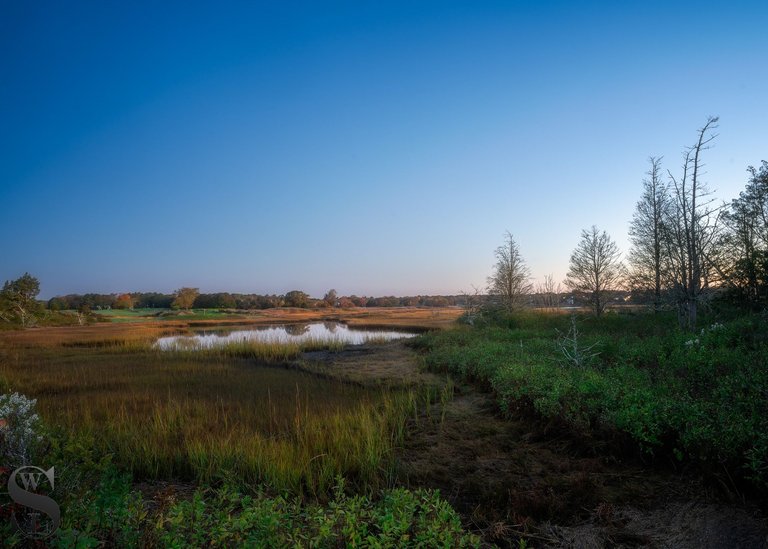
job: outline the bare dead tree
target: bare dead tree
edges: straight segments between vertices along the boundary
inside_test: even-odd
[[[658,311],[662,304],[662,291],[668,284],[666,269],[667,260],[665,254],[664,237],[665,233],[664,224],[671,206],[669,193],[662,179],[661,164],[661,157],[649,157],[650,166],[646,177],[643,181],[643,194],[637,203],[630,226],[629,234],[632,245],[628,255],[628,262],[630,266],[628,281],[633,289],[652,290],[654,311]]]
[[[545,275],[543,282],[537,285],[536,289],[536,293],[539,306],[546,309],[556,309],[559,305],[560,294],[562,293],[562,287],[560,283],[556,283],[552,274]]]
[[[624,267],[620,260],[620,252],[616,244],[604,230],[601,234],[594,224],[591,229],[582,231],[581,239],[577,247],[573,252],[570,259],[570,265],[565,284],[573,290],[589,293],[593,310],[596,316],[600,316],[604,311],[608,303],[607,292],[617,289],[621,286],[624,276]]]
[[[558,337],[556,345],[563,355],[561,362],[564,366],[583,368],[593,363],[601,353],[595,349],[600,347],[600,342],[595,342],[590,345],[585,345],[577,327],[576,315],[571,315],[570,320],[571,327],[566,335],[558,331]]]
[[[84,326],[86,324],[87,320],[87,315],[81,310],[76,310],[75,313],[76,318],[80,326]]]
[[[670,272],[677,300],[680,326],[693,331],[696,325],[698,307],[703,295],[718,275],[716,267],[717,243],[719,228],[720,209],[712,206],[714,199],[710,190],[702,179],[704,165],[701,157],[716,137],[718,117],[709,117],[705,125],[698,130],[696,143],[684,151],[682,173],[678,178],[668,171],[670,182],[671,207],[665,225],[665,243]]]
[[[532,286],[530,282],[530,272],[525,262],[520,254],[519,249],[512,235],[508,231],[505,235],[505,243],[495,250],[496,262],[493,275],[488,278],[488,292],[499,297],[502,304],[508,311],[512,311],[522,306],[525,298],[531,292]]]
[[[472,285],[472,292],[463,291],[459,293],[464,299],[464,306],[466,313],[467,322],[470,324],[474,324],[476,318],[480,312],[482,305],[482,297],[483,295],[482,290],[474,285]]]

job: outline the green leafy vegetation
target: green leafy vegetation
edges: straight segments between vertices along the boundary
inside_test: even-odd
[[[196,492],[191,500],[175,504],[162,518],[163,526],[157,536],[162,545],[208,545],[279,546],[292,545],[318,547],[354,546],[359,547],[470,547],[479,545],[479,539],[463,532],[458,515],[437,493],[423,490],[411,491],[403,489],[386,490],[375,500],[365,496],[346,496],[340,482],[332,500],[326,505],[306,505],[281,497],[245,496],[235,491],[223,490],[208,494]]]
[[[437,492],[428,490],[384,489],[371,494],[351,495],[342,477],[336,478],[328,497],[322,500],[311,500],[286,493],[268,492],[262,487],[251,488],[241,482],[202,486],[194,489],[181,484],[158,486],[146,493],[135,489],[128,474],[120,472],[107,458],[101,457],[81,439],[54,436],[48,454],[36,458],[58,463],[63,473],[52,496],[63,508],[61,528],[47,541],[47,546],[64,548],[113,546],[126,547],[190,547],[213,546],[240,547],[280,547],[288,545],[307,547],[337,547],[342,546],[375,547],[412,546],[425,547],[479,547],[479,539],[463,530],[459,516]],[[28,542],[8,520],[1,520],[0,535],[6,547],[27,546]],[[5,514],[10,508],[8,501],[0,500],[0,512]]]
[[[0,321],[12,324],[16,324],[22,328],[35,325],[36,317],[42,309],[36,298],[40,291],[39,280],[28,273],[13,281],[6,281],[0,292]]]
[[[692,460],[712,472],[730,471],[730,475],[764,486],[768,478],[768,371],[765,358],[768,354],[768,319],[763,315],[751,315],[721,323],[713,321],[694,334],[676,329],[676,319],[669,315],[615,315],[579,320],[577,333],[566,315],[522,314],[498,319],[477,328],[467,327],[424,335],[415,344],[427,351],[426,360],[431,368],[455,373],[464,379],[488,384],[496,393],[502,408],[509,413],[527,407],[544,417],[561,419],[578,430],[625,433],[645,452]],[[589,349],[589,361],[564,360],[561,337],[566,332],[584,349]]]

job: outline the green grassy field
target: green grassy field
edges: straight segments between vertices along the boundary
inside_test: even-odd
[[[222,311],[215,309],[192,309],[188,311],[180,311],[169,309],[146,308],[142,309],[122,309],[96,310],[91,313],[98,318],[106,319],[112,322],[140,322],[150,320],[181,320],[185,321],[204,320],[212,320],[235,319],[243,318],[243,315]]]

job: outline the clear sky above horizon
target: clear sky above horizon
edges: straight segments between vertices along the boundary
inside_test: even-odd
[[[169,291],[185,285],[207,291],[278,293],[300,288],[317,297],[333,287],[342,295],[452,294],[484,284],[505,231],[512,232],[535,278],[551,273],[561,281],[582,229],[595,224],[628,250],[627,230],[650,155],[664,155],[665,167],[678,172],[682,153],[710,114],[720,116],[719,136],[706,157],[708,182],[722,201],[734,198],[747,182],[746,168],[768,158],[768,3],[762,2],[439,2],[245,2],[215,3],[3,2],[0,9],[0,282],[29,272],[41,279],[42,297],[82,292]]]

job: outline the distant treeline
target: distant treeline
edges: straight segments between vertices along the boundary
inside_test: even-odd
[[[315,308],[324,307],[339,307],[343,308],[362,307],[399,307],[412,306],[431,307],[464,306],[464,296],[416,296],[398,297],[394,296],[372,297],[351,295],[338,297],[332,300],[313,298],[301,291],[293,291],[285,294],[241,294],[224,292],[216,293],[202,293],[195,297],[192,307],[198,309],[230,309],[253,310],[283,307]],[[49,310],[78,310],[89,309],[93,310],[147,308],[173,308],[177,294],[168,294],[153,292],[135,292],[119,294],[72,294],[53,297],[46,303]]]
[[[480,304],[489,304],[495,300],[495,296],[477,295],[470,297],[466,295],[432,296],[393,296],[371,297],[351,295],[325,299],[313,298],[301,291],[292,291],[285,294],[242,294],[225,292],[200,294],[195,297],[191,307],[197,309],[228,309],[255,310],[285,307],[312,308],[337,307],[342,308],[383,307],[430,307],[467,306],[468,299],[474,299]],[[178,295],[153,292],[135,292],[118,294],[71,294],[52,298],[46,303],[49,310],[106,310],[111,309],[178,308],[176,301]],[[564,292],[548,294],[540,292],[528,295],[526,306],[541,307],[589,306],[590,296],[583,292]],[[615,304],[626,304],[643,305],[652,303],[654,297],[649,291],[609,291],[611,301]]]

